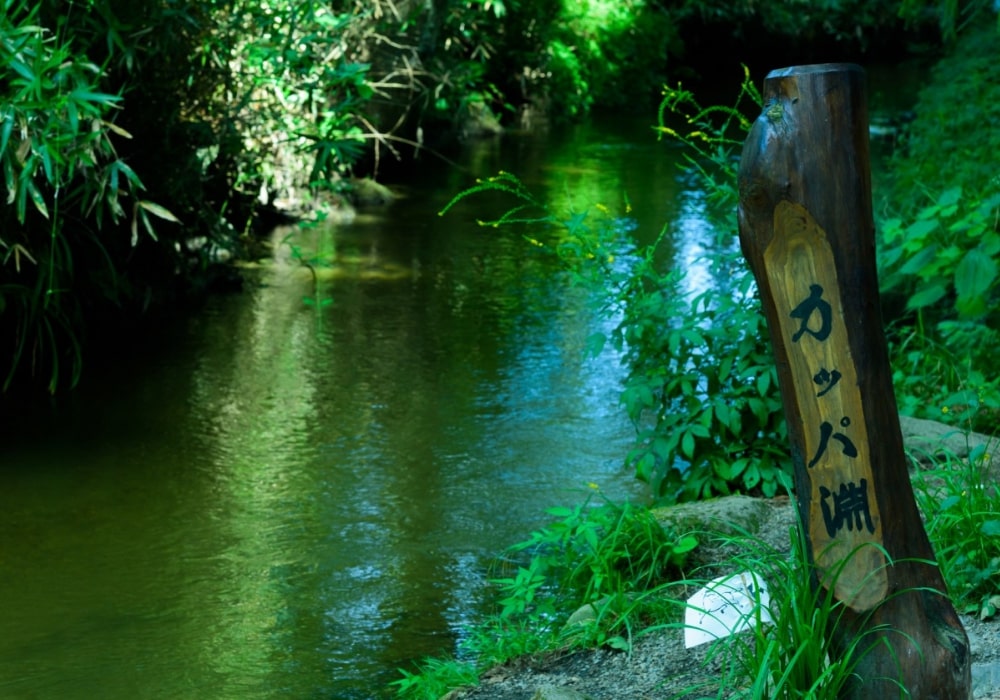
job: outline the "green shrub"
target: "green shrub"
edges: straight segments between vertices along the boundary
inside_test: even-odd
[[[750,274],[737,275],[734,288],[685,294],[674,275],[658,275],[649,269],[645,288],[623,293],[628,302],[616,338],[630,372],[621,400],[637,428],[638,445],[627,456],[639,478],[649,484],[657,500],[691,500],[738,492],[772,496],[791,488],[787,435],[767,328],[756,298]]]
[[[627,503],[621,504],[607,502],[595,507],[587,501],[574,507],[551,508],[548,513],[557,518],[543,529],[533,533],[529,539],[511,547],[511,553],[526,552],[531,555],[531,566],[546,577],[557,581],[559,596],[577,604],[593,601],[610,594],[647,590],[680,573],[687,554],[698,544],[694,538],[677,536],[660,524],[646,508]],[[500,584],[514,593],[501,601],[505,615],[524,611],[526,607],[520,592],[533,586],[523,586],[514,579],[503,579]]]
[[[478,685],[479,676],[474,664],[455,660],[429,658],[418,663],[415,670],[400,669],[401,678],[389,684],[394,689],[396,697],[408,700],[439,700],[451,690],[460,687]]]
[[[109,251],[123,246],[116,236],[126,238],[126,248],[135,248],[141,232],[155,240],[157,236],[150,217],[178,221],[168,210],[139,196],[145,186],[130,166],[118,156],[117,147],[132,136],[114,122],[123,100],[120,92],[107,92],[103,75],[117,63],[110,57],[102,66],[93,62],[80,47],[101,22],[82,13],[74,34],[66,21],[48,29],[41,3],[6,2],[0,22],[0,62],[7,77],[0,85],[0,161],[7,200],[0,207],[0,323],[10,340],[1,359],[8,364],[3,386],[6,390],[22,368],[46,377],[51,393],[63,382],[75,383],[82,369],[81,334],[83,307],[88,300],[78,292],[78,280],[87,279],[110,301],[118,299],[120,262]],[[110,24],[106,29],[110,49],[121,38]],[[130,221],[130,235],[111,225]]]
[[[950,594],[958,609],[985,619],[996,615],[1000,607],[1000,489],[989,469],[992,457],[989,451],[997,446],[979,444],[972,448],[965,459],[947,455],[933,459],[931,468],[916,467],[913,480],[917,501],[927,520],[927,530]]]
[[[963,201],[962,187],[955,186],[945,190],[931,203],[920,209],[912,221],[906,222],[897,217],[882,221],[882,242],[880,263],[883,273],[882,290],[890,293],[902,285],[908,294],[906,309],[913,312],[938,307],[938,316],[953,316],[965,320],[982,319],[996,310],[1000,249],[1000,237],[996,225],[1000,209],[1000,190],[983,200]]]
[[[893,333],[897,340],[892,353],[893,378],[899,411],[905,415],[940,421],[957,427],[989,433],[995,432],[1000,408],[1000,378],[983,372],[993,363],[991,359],[1000,343],[1000,332],[980,323],[941,320],[930,332],[919,328],[909,329],[901,340],[902,332],[898,327]]]
[[[917,118],[906,131],[903,146],[892,155],[889,215],[879,222],[878,256],[882,292],[890,313],[890,341],[897,396],[902,412],[964,426],[973,418],[973,429],[994,432],[1000,401],[1000,380],[995,375],[993,358],[1000,341],[997,331],[998,277],[1000,270],[1000,182],[988,154],[1000,147],[995,129],[983,127],[998,120],[997,65],[989,59],[1000,43],[995,27],[974,25],[961,34],[954,51],[936,66],[916,105]]]
[[[517,656],[567,645],[629,647],[632,628],[646,623],[641,619],[649,609],[642,595],[680,577],[688,555],[699,543],[692,535],[680,535],[662,524],[644,507],[607,501],[595,507],[588,500],[574,507],[548,510],[556,519],[526,540],[511,547],[503,566],[514,571],[491,581],[498,588],[500,613],[489,627],[489,635],[475,637],[474,651],[481,660],[499,664]],[[582,620],[572,619],[570,614],[587,605],[592,613]]]
[[[620,353],[628,375],[620,398],[637,431],[637,444],[626,458],[659,501],[688,500],[738,492],[772,496],[791,487],[791,468],[783,413],[767,329],[755,293],[753,280],[733,244],[734,232],[720,222],[716,241],[703,261],[718,286],[710,290],[689,292],[682,274],[661,270],[662,246],[669,243],[666,232],[652,244],[637,250],[628,233],[635,227],[628,215],[616,216],[601,204],[580,212],[554,212],[536,199],[514,175],[502,172],[457,195],[441,214],[457,201],[484,191],[502,191],[515,198],[515,206],[497,219],[480,222],[485,226],[522,226],[534,233],[525,235],[533,250],[557,256],[580,283],[594,290],[605,316],[617,323],[609,337],[596,333],[589,344],[595,355],[609,341]],[[711,198],[721,211],[736,204],[734,150],[742,145],[739,137],[749,124],[736,107],[701,108],[690,92],[667,89],[660,113],[660,133],[689,145],[689,163],[707,183]],[[746,74],[739,99],[759,100]],[[676,129],[666,124],[668,117],[685,125]]]

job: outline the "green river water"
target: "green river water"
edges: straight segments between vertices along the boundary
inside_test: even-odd
[[[3,700],[382,698],[397,669],[427,655],[448,653],[487,606],[489,566],[498,552],[546,522],[545,508],[579,502],[593,482],[612,499],[643,499],[643,489],[621,465],[634,433],[617,404],[623,370],[611,350],[595,360],[584,360],[587,335],[609,328],[585,297],[515,233],[480,228],[474,218],[501,211],[502,201],[469,200],[443,218],[436,215],[454,193],[501,168],[519,174],[543,200],[622,207],[626,193],[639,226],[633,235],[647,241],[668,223],[676,264],[690,269],[692,285],[708,284],[695,261],[707,238],[704,197],[679,170],[677,148],[655,141],[650,118],[614,118],[546,134],[514,135],[470,145],[461,156],[466,172],[428,158],[420,179],[398,188],[400,199],[349,224],[293,232],[289,241],[319,259],[316,280],[280,246],[273,265],[251,272],[244,293],[214,296],[200,312],[162,327],[91,369],[81,387],[55,402],[5,408],[0,451],[0,696]]]

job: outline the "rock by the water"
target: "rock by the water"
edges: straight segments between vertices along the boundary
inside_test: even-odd
[[[589,696],[569,688],[547,685],[539,688],[530,700],[594,700]]]
[[[729,534],[737,534],[742,531],[751,533],[756,532],[768,517],[770,506],[766,500],[743,495],[734,495],[701,501],[691,502],[652,509],[652,513],[660,523],[681,531],[695,531],[712,530]]]
[[[381,206],[392,202],[396,197],[394,193],[387,187],[377,182],[371,178],[359,178],[351,181],[351,187],[349,194],[351,202],[357,206]]]
[[[983,449],[990,461],[989,470],[995,474],[1000,473],[1000,458],[995,454],[1000,443],[997,438],[961,429],[935,421],[904,416],[900,416],[900,424],[905,447],[913,456],[922,461],[929,461],[933,458],[943,458],[950,457],[962,459],[967,457],[973,449]]]

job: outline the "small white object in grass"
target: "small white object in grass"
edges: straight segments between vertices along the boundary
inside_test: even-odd
[[[687,602],[685,614],[685,646],[688,648],[738,633],[756,625],[758,617],[763,624],[772,622],[769,612],[769,596],[765,583],[753,572],[742,572],[737,574],[718,577],[692,595]]]

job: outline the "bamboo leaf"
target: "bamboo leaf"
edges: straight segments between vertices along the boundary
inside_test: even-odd
[[[12,160],[9,156],[3,153],[3,167],[5,182],[8,194],[7,203],[8,205],[13,203],[16,197],[18,188],[18,179],[14,172]]]
[[[148,234],[154,241],[158,240],[151,222],[144,209],[140,209],[139,212],[141,220]]]
[[[115,164],[117,169],[124,173],[130,185],[140,190],[145,189],[145,187],[134,170],[123,161],[119,160],[115,162]]]
[[[4,123],[2,129],[0,132],[0,154],[2,154],[6,151],[10,136],[12,132],[14,124],[14,115],[8,112],[4,116]]]
[[[57,185],[55,177],[55,170],[52,161],[52,156],[47,146],[44,145],[37,149],[37,150],[42,160],[44,171],[48,182],[53,185]]]
[[[37,210],[47,219],[49,218],[49,213],[43,196],[35,184],[33,180],[27,180],[25,183],[26,188],[31,199]]]
[[[113,105],[122,100],[121,96],[108,93],[95,92],[87,89],[77,88],[70,93],[70,97],[81,102],[88,102],[100,105]]]
[[[18,222],[24,224],[26,213],[27,187],[23,184],[17,188],[16,203],[16,214]]]
[[[180,221],[174,214],[164,207],[148,200],[141,200],[137,203],[143,209],[157,217],[165,220],[180,224]]]
[[[35,79],[35,75],[28,66],[27,64],[21,61],[15,59],[9,61],[8,64],[12,69],[24,78],[30,83],[33,83]]]
[[[25,247],[18,243],[19,244],[14,244],[13,248],[15,255],[15,267],[18,273],[20,270],[20,262],[22,257],[26,258],[29,261],[36,266],[38,265],[37,261]]]
[[[100,124],[111,131],[118,135],[128,139],[133,139],[132,134],[114,123],[102,120]]]

